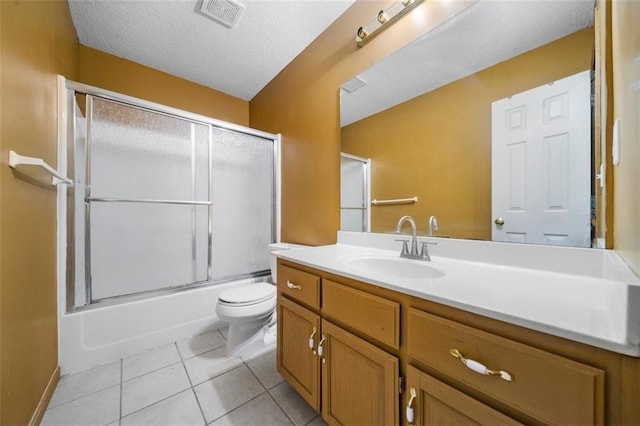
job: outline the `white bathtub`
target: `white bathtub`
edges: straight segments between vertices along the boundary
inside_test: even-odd
[[[60,314],[59,329],[59,362],[62,374],[71,374],[84,370],[201,333],[227,326],[216,317],[215,308],[219,293],[234,286],[253,283],[257,279],[249,279],[235,282],[186,290],[162,296],[68,314]]]

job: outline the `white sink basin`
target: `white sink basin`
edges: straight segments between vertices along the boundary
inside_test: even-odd
[[[430,265],[428,261],[414,260],[397,257],[373,256],[360,256],[356,257],[351,257],[342,259],[344,265],[364,273],[384,275],[388,277],[423,279],[441,278],[445,275],[442,271]]]

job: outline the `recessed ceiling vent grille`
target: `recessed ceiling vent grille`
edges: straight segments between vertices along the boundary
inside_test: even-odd
[[[245,8],[242,4],[232,0],[203,0],[200,9],[201,13],[230,28],[237,23]]]
[[[355,76],[350,80],[342,84],[341,87],[344,90],[348,93],[352,93],[364,86],[366,85],[366,81],[361,78],[357,76]]]

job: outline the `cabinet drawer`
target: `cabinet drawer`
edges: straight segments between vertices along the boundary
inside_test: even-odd
[[[320,278],[316,275],[283,265],[279,264],[277,273],[278,281],[277,285],[280,292],[286,294],[291,298],[301,302],[309,306],[316,308],[320,308]]]
[[[546,424],[578,424],[583,425],[604,424],[604,371],[513,341],[414,309],[408,309],[408,353],[410,357],[477,390],[482,393]],[[513,381],[507,381],[498,376],[483,375],[473,371],[450,353],[455,348],[465,359],[479,362],[489,369],[509,372]]]
[[[377,340],[394,348],[399,348],[399,342],[400,304],[378,296],[372,295],[329,280],[323,280],[322,313]]]

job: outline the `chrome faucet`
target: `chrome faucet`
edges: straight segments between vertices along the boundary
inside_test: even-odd
[[[428,223],[428,236],[433,236],[433,231],[437,231],[438,229],[438,224],[436,216],[432,215],[433,216],[430,216]]]
[[[431,260],[428,252],[426,242],[422,242],[422,248],[420,253],[418,253],[417,240],[417,229],[415,220],[410,216],[403,216],[398,221],[396,229],[396,233],[401,233],[401,229],[404,222],[409,222],[411,226],[412,237],[411,242],[411,249],[409,252],[408,244],[408,240],[398,240],[403,242],[402,250],[400,256],[405,258],[422,260],[429,261]]]

